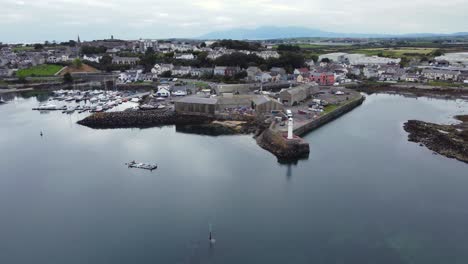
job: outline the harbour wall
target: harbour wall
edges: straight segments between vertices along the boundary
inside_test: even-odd
[[[363,103],[365,99],[365,97],[361,95],[361,97],[342,106],[341,106],[333,111],[322,116],[299,127],[294,130],[294,134],[298,136],[303,136],[312,131],[333,120],[352,110]]]

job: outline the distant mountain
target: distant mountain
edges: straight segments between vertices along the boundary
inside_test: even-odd
[[[265,26],[254,29],[237,28],[228,30],[212,32],[199,37],[199,39],[239,39],[237,40],[246,39],[254,40],[271,39],[315,37],[328,38],[339,38],[343,37],[354,38],[410,38],[448,36],[468,36],[468,32],[462,32],[450,34],[420,33],[395,35],[389,34],[371,34],[349,33],[337,33],[302,27],[286,27]]]

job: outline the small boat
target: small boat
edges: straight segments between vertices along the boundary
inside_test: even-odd
[[[187,94],[188,93],[182,90],[179,90],[174,92],[173,91],[172,95],[179,96],[186,96]]]
[[[57,106],[53,104],[49,103],[45,103],[47,104],[42,104],[37,107],[38,108],[33,108],[33,110],[57,110]]]
[[[159,107],[157,106],[146,104],[139,106],[139,109],[142,110],[151,110],[156,109]]]
[[[96,112],[103,112],[104,110],[102,106],[97,106],[95,110],[93,111]]]
[[[2,99],[0,99],[0,104],[5,104],[6,102]]]
[[[71,114],[77,109],[75,107],[69,107],[65,110],[61,112],[63,113]]]
[[[134,98],[133,98],[129,101],[137,103],[140,102],[140,99],[136,97]]]
[[[156,164],[140,163],[139,163],[135,161],[131,161],[131,162],[125,164],[129,167],[127,168],[135,168],[148,170],[152,171],[158,168]]]
[[[68,102],[75,100],[74,99],[74,97],[68,96],[70,97],[66,97],[64,100]]]

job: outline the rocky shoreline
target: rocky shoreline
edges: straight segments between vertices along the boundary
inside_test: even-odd
[[[441,155],[468,163],[468,115],[456,116],[456,118],[462,122],[461,124],[449,125],[444,125],[425,122],[417,120],[410,120],[404,124],[404,129],[409,133],[408,140],[412,142],[420,143],[421,146],[425,146],[429,149]]]
[[[446,87],[448,88],[438,87],[432,87],[424,88],[413,86],[401,86],[386,84],[380,85],[362,85],[351,88],[357,91],[362,92],[369,94],[378,93],[387,93],[406,94],[410,94],[416,96],[425,96],[447,98],[459,98],[468,97],[468,88],[454,88]]]
[[[220,121],[216,120],[209,123],[200,124],[176,125],[176,131],[183,133],[203,135],[216,136],[228,135],[249,134],[257,134],[261,128],[254,122],[238,121]]]

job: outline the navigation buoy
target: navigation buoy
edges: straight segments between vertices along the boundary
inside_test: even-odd
[[[209,241],[211,244],[215,244],[216,243],[216,239],[213,237],[212,232],[212,227],[210,223],[209,228]]]

